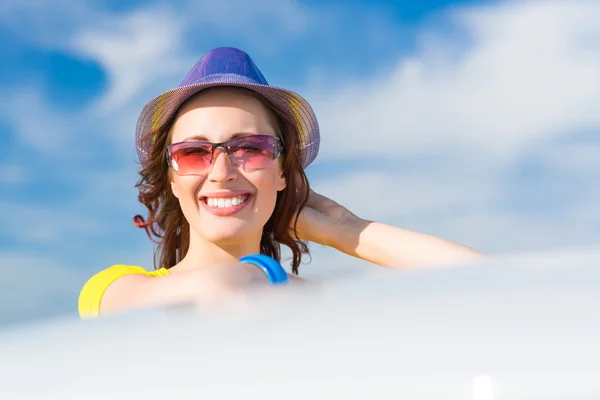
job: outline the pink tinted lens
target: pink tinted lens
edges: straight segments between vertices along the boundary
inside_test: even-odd
[[[278,153],[278,140],[275,136],[259,135],[253,135],[230,140],[227,145],[228,152],[232,161],[233,162],[245,169],[257,169],[264,168],[272,164]]]
[[[187,142],[175,145],[172,150],[171,164],[179,175],[187,175],[202,174],[211,163],[212,147],[210,144]]]
[[[234,164],[241,167],[245,170],[251,170],[264,168],[270,165],[279,154],[278,138],[273,136],[261,135],[253,135],[238,138],[231,140],[224,144],[227,153]],[[182,142],[170,146],[170,161],[171,165],[179,175],[202,175],[206,174],[211,164],[213,153],[213,146],[211,143],[199,142]],[[213,156],[217,156],[219,150],[216,150]]]

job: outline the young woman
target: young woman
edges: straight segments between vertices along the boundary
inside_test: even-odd
[[[139,215],[134,218],[136,226],[146,229],[150,238],[157,242],[156,269],[151,272],[139,266],[115,265],[96,274],[84,286],[79,297],[79,312],[83,318],[138,308],[187,302],[211,302],[255,286],[289,282],[295,285],[302,255],[308,253],[307,240],[329,246],[348,254],[386,267],[406,267],[459,262],[485,257],[481,253],[461,245],[435,237],[359,218],[341,205],[311,190],[304,169],[316,158],[320,140],[318,123],[311,106],[300,96],[290,91],[270,86],[247,54],[235,48],[216,48],[202,57],[189,72],[180,86],[153,99],[142,110],[136,129],[136,141],[140,163],[139,200],[148,210],[148,221]],[[291,248],[293,276],[285,273],[279,263],[281,244]]]

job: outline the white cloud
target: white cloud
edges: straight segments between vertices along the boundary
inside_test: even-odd
[[[100,99],[97,112],[107,114],[115,111],[130,101],[147,86],[162,78],[181,73],[186,65],[183,37],[184,23],[182,14],[177,14],[167,7],[160,6],[152,8],[140,9],[118,17],[113,16],[107,17],[90,28],[85,28],[72,38],[72,48],[76,53],[83,54],[97,60],[107,72],[110,86],[108,92]]]
[[[600,28],[594,16],[600,14],[600,3],[588,1],[522,1],[457,9],[448,18],[452,28],[441,31],[429,25],[424,26],[418,51],[408,58],[401,58],[392,70],[360,81],[347,81],[336,92],[326,88],[312,88],[311,97],[316,99],[315,104],[323,129],[323,157],[350,157],[356,154],[372,153],[384,157],[394,157],[435,150],[481,152],[490,157],[512,158],[522,150],[547,138],[581,129],[600,129],[600,117],[594,108],[600,101]]]
[[[5,105],[0,112],[0,117],[4,117],[14,125],[18,140],[29,147],[50,156],[59,154],[67,140],[73,137],[76,130],[75,126],[84,126],[80,116],[75,115],[67,116],[46,102],[42,96],[39,89],[32,85],[27,87],[7,91]]]
[[[186,11],[185,16],[188,26],[207,33],[211,31],[226,35],[235,35],[237,40],[245,38],[259,43],[263,43],[267,50],[272,49],[280,44],[282,38],[293,38],[305,33],[314,23],[313,18],[316,14],[310,9],[293,0],[266,0],[250,3],[243,3],[233,0],[226,0],[217,3],[209,0],[201,1],[189,0],[185,2]],[[273,32],[278,32],[274,37]]]
[[[473,205],[487,204],[498,196],[501,189],[499,182],[487,180],[494,172],[483,168],[469,171],[469,165],[457,159],[451,159],[444,162],[431,161],[431,165],[424,167],[411,167],[407,170],[403,170],[396,164],[390,164],[391,168],[385,169],[376,167],[362,170],[352,170],[335,176],[314,181],[312,185],[315,190],[335,199],[365,218],[374,219],[429,213],[461,206],[468,202]],[[460,177],[455,174],[457,170],[465,171]]]

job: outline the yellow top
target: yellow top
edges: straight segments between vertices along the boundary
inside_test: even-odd
[[[101,301],[106,289],[117,279],[123,276],[131,274],[140,274],[155,277],[169,275],[169,269],[163,268],[153,271],[147,271],[141,267],[137,266],[119,265],[114,265],[92,276],[85,284],[80,292],[78,304],[79,314],[81,318],[92,317],[98,317]]]

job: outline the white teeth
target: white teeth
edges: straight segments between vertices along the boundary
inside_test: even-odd
[[[236,206],[244,202],[244,196],[237,196],[230,198],[207,198],[206,201],[207,205],[211,207],[226,208],[233,207],[231,206]]]

